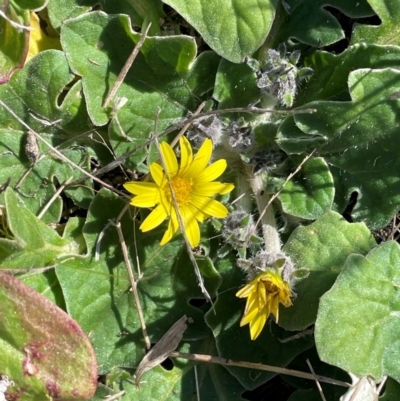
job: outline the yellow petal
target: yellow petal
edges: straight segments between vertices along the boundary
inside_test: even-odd
[[[232,191],[235,187],[233,184],[226,183],[222,183],[220,184],[224,185],[224,189],[218,194],[222,195],[226,194]]]
[[[167,215],[165,208],[161,205],[159,205],[151,212],[143,222],[140,227],[141,231],[146,232],[151,230],[158,226],[166,219]]]
[[[180,167],[180,174],[184,175],[187,171],[187,170],[190,166],[193,160],[193,155],[192,148],[190,144],[190,143],[186,137],[182,136],[180,139],[180,148],[181,152]]]
[[[195,157],[190,167],[187,172],[187,176],[191,177],[196,178],[203,172],[209,161],[211,157],[213,148],[211,139],[206,139],[203,143]]]
[[[190,204],[186,205],[197,220],[198,222],[203,223],[206,219],[210,217],[210,216],[197,209],[194,205],[193,205]]]
[[[189,208],[185,207],[181,207],[180,210],[182,218],[184,225],[184,229],[190,244],[192,248],[198,246],[200,242],[200,231],[198,223],[195,217]]]
[[[254,340],[258,337],[262,330],[266,322],[267,317],[266,313],[258,313],[254,319],[250,322],[250,334],[251,340]]]
[[[258,288],[258,301],[259,305],[258,306],[259,310],[260,310],[265,307],[265,306],[267,302],[267,296],[266,289],[263,283],[259,283]]]
[[[284,293],[280,292],[279,297],[280,302],[286,307],[288,307],[292,305],[292,302],[290,298],[291,296],[291,292],[289,291],[285,291]]]
[[[236,293],[236,297],[243,298],[248,297],[248,296],[250,293],[255,291],[257,287],[257,282],[253,280],[253,281],[248,284],[241,289]]]
[[[165,232],[163,237],[160,243],[160,245],[164,245],[169,242],[178,230],[179,229],[179,225],[174,207],[171,210],[169,223],[167,231]]]
[[[256,295],[256,292],[251,292],[253,293],[250,293],[246,303],[244,314],[246,315],[250,313],[252,313],[252,311],[259,311],[258,304],[258,299]]]
[[[213,199],[205,197],[201,197],[193,195],[190,202],[196,207],[204,213],[217,218],[225,218],[229,212],[227,208],[221,203]]]
[[[270,313],[272,313],[275,317],[277,323],[278,323],[279,315],[279,300],[277,296],[273,298],[270,303]]]
[[[157,205],[160,201],[159,191],[157,190],[152,190],[145,193],[143,193],[136,196],[132,199],[130,203],[134,206],[139,207],[153,207]]]
[[[222,194],[229,193],[234,187],[232,184],[216,182],[210,182],[205,185],[198,185],[200,186],[194,188],[193,191],[194,194],[205,197],[210,197],[218,194]]]
[[[158,192],[158,188],[155,183],[145,182],[137,182],[131,181],[133,182],[127,182],[123,184],[124,188],[129,192],[135,195],[138,195],[149,191],[153,191],[157,190]]]
[[[240,327],[244,326],[244,325],[248,324],[255,319],[259,312],[258,309],[253,307],[250,311],[250,308],[247,313],[245,313],[240,322]]]
[[[153,162],[150,166],[150,172],[153,179],[158,186],[161,187],[165,184],[166,180],[166,179],[162,166],[157,163]]]
[[[161,151],[163,159],[165,163],[167,172],[169,176],[169,178],[171,178],[178,173],[178,164],[176,156],[172,148],[168,143],[164,142],[162,142],[160,146]]]
[[[225,159],[220,159],[213,163],[209,166],[203,170],[199,171],[198,174],[194,175],[195,181],[197,185],[207,183],[214,180],[223,174],[227,166],[227,163]]]

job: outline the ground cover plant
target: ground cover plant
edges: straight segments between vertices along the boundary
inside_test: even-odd
[[[340,400],[346,401],[393,400],[400,398],[400,248],[397,240],[400,203],[400,160],[398,149],[400,130],[400,4],[395,0],[206,0],[30,0],[2,0],[0,14],[0,401],[61,399],[122,400]]]

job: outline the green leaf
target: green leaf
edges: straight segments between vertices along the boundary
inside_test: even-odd
[[[57,132],[58,136],[54,138],[53,145],[59,145],[64,139],[70,139],[70,133],[82,133],[92,128],[87,119],[87,114],[81,92],[82,88],[80,81],[70,86],[75,77],[69,67],[63,52],[56,50],[49,50],[40,53],[26,64],[23,69],[14,74],[10,82],[5,85],[0,86],[0,92],[1,98],[8,107],[33,129],[39,132],[43,131],[48,134],[53,134]],[[1,122],[9,128],[26,131],[26,127],[15,119],[8,111],[1,107],[0,110]]]
[[[129,19],[125,16],[108,16],[98,11],[69,20],[61,29],[61,41],[66,52],[72,70],[82,78],[84,91],[90,117],[96,125],[105,125],[110,117],[110,111],[102,109],[102,105],[109,91],[141,35],[131,32]],[[153,128],[157,107],[162,108],[159,118],[160,129],[172,122],[171,118],[182,116],[193,101],[191,94],[185,86],[185,82],[178,77],[176,72],[185,72],[193,60],[196,53],[195,41],[190,38],[180,36],[176,37],[166,37],[148,38],[146,41],[118,92],[118,97],[126,97],[129,101],[124,108],[133,110],[136,116],[135,125],[141,124],[136,128],[138,132],[151,122]],[[126,135],[134,135],[134,133],[127,131]]]
[[[33,10],[38,10],[46,6],[46,4],[50,1],[46,0],[12,0],[10,1],[22,9]]]
[[[400,206],[400,183],[398,179],[400,168],[396,151],[400,121],[400,109],[398,101],[392,98],[392,94],[400,90],[400,71],[391,69],[376,70],[362,69],[351,72],[349,76],[349,86],[352,102],[340,102],[322,101],[310,103],[303,107],[317,109],[315,114],[299,114],[287,118],[278,131],[278,144],[288,153],[309,152],[313,147],[317,149],[316,154],[324,157],[328,164],[335,167],[332,171],[336,184],[343,187],[338,193],[345,198],[335,199],[338,204],[346,203],[354,191],[359,195],[351,216],[356,221],[365,221],[368,226],[375,229],[385,226]]]
[[[154,28],[158,32],[159,18],[164,17],[161,0],[133,0],[105,1],[99,2],[96,0],[87,0],[83,3],[75,0],[50,0],[48,7],[48,11],[52,24],[56,29],[60,29],[63,22],[68,19],[73,18],[86,13],[94,6],[99,6],[102,10],[108,14],[125,14],[129,16],[133,26],[142,27],[145,21],[152,20],[152,27],[149,33],[152,36]]]
[[[343,98],[348,99],[348,77],[351,71],[362,68],[373,68],[377,69],[390,68],[398,68],[400,60],[400,48],[393,46],[386,46],[362,43],[357,43],[348,48],[340,54],[334,54],[324,51],[317,51],[305,59],[306,66],[313,68],[314,73],[306,84],[302,85],[301,89],[296,97],[296,104],[299,105],[316,100],[333,100]]]
[[[195,61],[196,45],[192,38],[183,36],[167,37],[148,37],[119,90],[113,104],[106,110],[102,109],[102,104],[138,40],[140,35],[131,31],[130,22],[126,16],[108,16],[99,12],[94,12],[65,22],[61,31],[61,40],[73,71],[82,77],[83,87],[90,117],[96,125],[105,125],[114,116],[110,129],[110,139],[116,155],[119,156],[132,149],[137,150],[128,163],[134,166],[143,162],[146,155],[145,144],[154,128],[154,122],[157,115],[157,130],[161,132],[189,112],[195,109],[200,100],[199,95],[211,88],[218,60],[215,55],[208,53]],[[129,101],[118,112],[115,108],[122,97]],[[205,85],[200,81],[206,76]]]
[[[89,11],[91,7],[98,3],[98,0],[85,0],[84,4],[81,5],[82,2],[78,2],[75,0],[50,0],[48,6],[48,12],[51,24],[55,29],[59,30],[63,22],[68,19],[76,17]]]
[[[29,31],[26,29],[22,29],[14,24],[29,26],[29,11],[15,7],[12,3],[5,6],[4,17],[0,17],[0,85],[8,81],[15,70],[22,67],[25,60],[29,44]]]
[[[343,39],[345,35],[337,19],[326,8],[327,6],[339,9],[343,13],[352,18],[360,18],[373,15],[373,11],[366,0],[351,2],[344,0],[285,0],[285,10],[281,9],[279,21],[279,28],[277,38],[275,42],[277,45],[290,39],[295,39],[303,43],[316,47],[324,47]]]
[[[69,69],[64,53],[54,50],[40,53],[15,74],[7,84],[0,86],[0,96],[8,108],[44,139],[52,145],[57,146],[62,153],[84,169],[89,170],[90,157],[98,154],[106,162],[105,154],[109,152],[100,133],[92,134],[93,138],[84,132],[91,130],[92,126],[89,121],[81,91],[82,85],[79,80],[67,90],[67,85],[75,78]],[[48,147],[38,140],[39,153],[41,157],[33,167],[26,155],[27,128],[20,122],[5,108],[0,107],[0,174],[0,184],[11,178],[10,185],[14,186],[19,182],[18,189],[21,197],[32,212],[39,213],[55,193],[54,176],[62,184],[70,177],[72,181],[83,176],[81,172],[64,161],[59,161]],[[87,206],[93,196],[89,188],[92,184],[88,182],[84,187],[76,187],[66,190],[79,206]],[[44,222],[57,222],[60,218],[62,203],[57,197],[43,217]],[[23,180],[22,178],[31,166],[33,168]]]
[[[322,360],[359,376],[368,375],[379,381],[383,376],[387,375],[399,381],[400,373],[397,356],[400,350],[397,332],[399,321],[400,299],[399,295],[400,271],[400,245],[391,241],[374,248],[367,256],[357,255],[350,255],[346,262],[345,266],[331,290],[322,297],[315,328],[315,336],[318,352]]]
[[[0,254],[1,265],[8,268],[22,268],[43,267],[49,265],[55,264],[57,260],[66,256],[75,254],[75,249],[73,245],[61,237],[52,229],[48,227],[29,211],[19,199],[12,189],[7,188],[5,195],[5,203],[8,223],[8,227],[12,234],[14,244],[11,245],[15,252],[10,253]],[[5,247],[10,244],[10,240],[0,238],[0,242]]]
[[[200,34],[206,43],[215,51],[223,57],[231,62],[238,63],[243,61],[245,57],[252,55],[262,44],[265,40],[271,28],[274,19],[277,0],[248,0],[244,2],[240,0],[193,0],[189,3],[184,0],[162,0],[167,4],[173,8],[189,22]]]
[[[400,18],[400,9],[396,0],[368,0],[369,3],[374,11],[378,16],[381,22],[382,23],[378,26],[359,25],[355,28],[351,43],[363,42],[387,45],[400,45],[400,30],[399,26]]]
[[[0,272],[0,358],[5,362],[2,366],[2,372],[15,382],[15,386],[8,388],[8,397],[15,397],[22,401],[42,401],[52,398],[74,399],[89,398],[95,393],[97,379],[97,365],[93,349],[88,338],[76,323],[64,312],[48,300],[11,276]]]
[[[219,66],[216,78],[213,96],[219,102],[219,108],[246,107],[257,102],[261,98],[261,94],[260,90],[257,86],[257,80],[254,71],[245,63],[239,64],[235,64],[226,60],[222,60]]]
[[[331,208],[335,192],[332,174],[330,173],[329,168],[323,158],[311,158],[304,163],[299,173],[294,176],[284,187],[279,196],[282,206],[284,212],[303,219],[316,219]],[[282,186],[285,180],[272,177],[268,179],[268,187],[271,186],[271,192],[277,192]]]
[[[279,325],[288,330],[303,330],[314,323],[319,305],[319,299],[332,285],[342,269],[348,255],[355,253],[364,255],[377,244],[369,231],[363,223],[352,224],[345,221],[342,216],[334,212],[327,212],[313,223],[305,227],[300,227],[295,230],[282,250],[292,259],[295,267],[310,270],[310,275],[298,283],[294,289],[297,295],[291,308],[281,308],[280,312]]]
[[[88,257],[66,260],[57,267],[56,272],[62,288],[68,312],[82,327],[89,334],[95,349],[101,372],[105,373],[115,366],[136,367],[145,352],[143,336],[124,261],[116,228],[108,225],[109,221],[115,219],[125,205],[125,201],[102,189],[91,204],[84,229],[84,234],[89,251]],[[121,222],[124,236],[136,277],[138,269],[137,263],[139,259],[142,276],[137,287],[149,336],[152,342],[156,342],[170,328],[171,324],[185,314],[195,320],[185,333],[184,338],[193,340],[206,337],[210,332],[204,322],[203,311],[190,305],[190,299],[203,299],[190,261],[183,246],[183,241],[180,236],[161,248],[158,244],[162,236],[160,229],[145,234],[134,229],[134,222],[127,212]],[[206,273],[204,278],[206,287],[212,295],[220,284],[220,277],[208,259],[198,260],[199,268]],[[95,249],[98,248],[99,260],[94,259]]]
[[[9,178],[11,186],[16,186],[19,182],[18,192],[28,208],[34,213],[40,213],[53,196],[56,190],[53,180],[55,176],[62,184],[68,179],[72,180],[80,178],[82,174],[77,169],[62,161],[55,159],[50,152],[38,162],[29,170],[30,163],[24,153],[22,153],[27,141],[27,135],[21,131],[15,131],[8,129],[0,129],[0,149],[4,151],[3,155],[0,159],[0,182],[5,183]],[[89,171],[89,158],[86,150],[81,147],[76,147],[63,153],[73,162]],[[50,205],[43,217],[43,222],[57,222],[60,218],[62,206],[61,198],[57,197]],[[92,197],[92,192],[87,188],[78,187],[70,190],[67,193],[74,197],[78,205],[86,205]],[[48,151],[45,146],[41,146],[41,150]]]

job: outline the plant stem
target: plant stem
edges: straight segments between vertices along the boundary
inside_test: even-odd
[[[277,226],[274,211],[270,204],[265,213],[261,216],[262,231],[265,244],[264,243],[265,251],[269,253],[274,252],[279,252],[281,249],[281,243],[279,234],[277,230]],[[255,175],[251,171],[250,176],[250,184],[255,196],[257,206],[260,214],[262,214],[263,210],[268,204],[270,200],[270,196],[266,193],[264,189],[265,185],[265,181],[260,174]]]

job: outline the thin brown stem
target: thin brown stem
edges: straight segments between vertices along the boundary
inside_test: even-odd
[[[85,181],[88,177],[99,183],[103,186],[123,197],[130,199],[130,196],[122,192],[117,190],[112,186],[106,183],[95,176],[91,174],[70,160],[65,156],[57,149],[44,139],[27,124],[12,110],[2,101],[0,99],[0,104],[20,123],[30,131],[39,140],[52,150],[53,154],[58,158],[63,161],[64,161],[81,172],[87,177],[82,181]],[[70,185],[75,185],[79,180],[77,180]]]
[[[207,355],[182,353],[174,351],[175,352],[171,352],[170,357],[175,358],[179,358],[208,363],[213,363],[228,366],[233,366],[252,369],[260,370],[307,379],[312,380],[318,379],[319,381],[344,387],[351,387],[349,383],[344,382],[318,375],[314,375],[312,374],[294,370],[256,363],[236,361],[229,359]]]
[[[132,266],[129,257],[127,248],[122,231],[121,226],[120,219],[122,216],[122,211],[118,217],[116,222],[111,223],[116,227],[123,255],[129,278],[136,306],[138,313],[139,320],[141,325],[143,336],[147,350],[151,348],[151,343],[147,333],[146,325],[137,289],[137,282],[134,276]],[[125,213],[126,208],[122,209]]]
[[[134,48],[122,69],[118,76],[114,85],[110,91],[102,107],[103,108],[107,107],[110,102],[113,98],[124,80],[127,74],[139,52],[146,38],[148,33],[151,26],[150,22],[146,29],[142,34],[140,39],[137,44]]]

